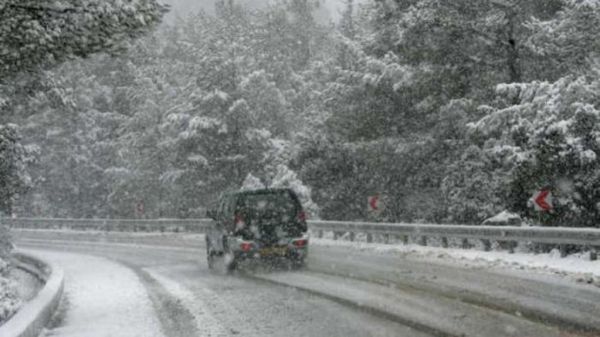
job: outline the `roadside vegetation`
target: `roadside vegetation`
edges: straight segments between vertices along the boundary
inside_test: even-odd
[[[140,0],[127,3],[115,0],[40,1],[18,0],[1,0],[0,5],[0,217],[10,217],[20,211],[23,200],[39,186],[37,181],[33,181],[29,169],[38,164],[44,165],[41,150],[48,150],[20,137],[28,129],[13,122],[22,122],[23,110],[27,111],[45,90],[38,80],[44,73],[68,60],[85,57],[100,52],[116,55],[125,50],[126,42],[145,34],[160,21],[165,9],[152,0]],[[12,316],[21,305],[13,282],[9,277],[10,267],[9,255],[13,247],[8,229],[0,224],[0,324]],[[66,117],[62,112],[56,112],[58,116]]]
[[[10,241],[10,237],[7,229],[0,225],[0,325],[17,311],[21,304],[21,301],[17,295],[14,282],[9,279],[8,276],[10,266],[9,263],[9,254],[12,249],[12,245]]]
[[[318,1],[289,0],[251,11],[236,1],[216,0],[216,13],[196,13],[163,24],[151,34],[126,44],[126,51],[98,53],[86,58],[54,57],[67,62],[57,67],[30,70],[2,83],[0,97],[1,122],[17,124],[23,145],[34,157],[29,166],[30,188],[14,202],[14,212],[21,215],[57,217],[200,217],[221,191],[239,187],[250,176],[262,185],[301,186],[315,204],[314,213],[325,219],[351,220],[364,219],[395,221],[475,224],[505,209],[544,225],[595,226],[600,215],[600,55],[600,5],[598,1],[540,0],[440,1],[426,0],[349,2],[338,23],[322,21]],[[555,212],[539,217],[527,204],[534,192],[549,185],[554,195]],[[386,196],[386,211],[378,218],[368,217],[366,197],[377,194]]]

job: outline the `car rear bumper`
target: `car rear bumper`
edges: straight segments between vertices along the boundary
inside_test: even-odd
[[[241,260],[266,260],[279,259],[302,260],[307,256],[308,252],[308,246],[300,248],[280,247],[263,247],[246,252],[240,251],[235,252],[236,259]]]

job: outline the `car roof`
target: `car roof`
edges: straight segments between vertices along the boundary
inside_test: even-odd
[[[232,195],[249,195],[264,194],[277,193],[286,192],[290,192],[294,194],[292,190],[288,188],[265,188],[261,189],[255,189],[253,190],[237,191],[229,194]]]

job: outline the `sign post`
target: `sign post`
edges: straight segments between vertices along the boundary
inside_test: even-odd
[[[144,200],[139,200],[135,208],[136,217],[139,219],[143,218],[145,210]]]

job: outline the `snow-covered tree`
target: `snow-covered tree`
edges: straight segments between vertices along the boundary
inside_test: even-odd
[[[478,146],[471,146],[464,151],[460,159],[448,166],[442,185],[443,199],[441,197],[439,202],[445,202],[446,216],[444,220],[452,223],[477,224],[503,210],[505,206],[502,197],[502,188],[506,178],[506,173],[498,169],[493,157],[489,158]]]
[[[154,0],[119,1],[115,0],[86,0],[68,1],[48,0],[42,1],[20,0],[5,0],[0,3],[0,79],[25,71],[36,71],[74,57],[83,57],[102,51],[117,52],[128,38],[140,36],[158,23],[166,9]]]
[[[41,68],[69,59],[63,66],[25,75],[5,67],[5,82],[0,83],[0,123],[19,123],[25,144],[38,151],[38,162],[31,167],[34,192],[20,199],[19,207],[27,212],[60,216],[136,216],[135,205],[143,200],[147,217],[163,216],[186,217],[203,215],[202,209],[224,190],[235,189],[253,176],[266,185],[294,186],[308,205],[312,198],[323,218],[352,219],[367,218],[365,200],[368,195],[381,194],[388,198],[385,220],[476,222],[506,207],[526,214],[525,203],[532,190],[543,184],[555,185],[561,222],[577,218],[589,225],[594,215],[596,172],[595,118],[598,105],[597,5],[595,1],[460,0],[445,2],[431,0],[348,2],[340,26],[322,26],[314,18],[315,0],[275,2],[249,10],[242,1],[217,0],[215,15],[196,13],[160,27],[157,32],[129,44],[126,53],[112,53],[158,21],[160,9],[150,0],[134,2],[74,0],[67,5],[127,13],[144,9],[154,19],[130,24],[133,34],[122,33],[110,41],[100,34],[97,47],[82,53],[83,40],[73,39],[72,51],[41,62],[42,45],[33,48],[30,57],[22,57],[24,70]],[[20,31],[14,37],[46,34],[46,28]],[[7,1],[15,15],[30,15],[14,1]],[[70,55],[81,56],[101,50],[109,52],[70,61]],[[112,26],[106,32],[122,32],[123,27]],[[51,35],[45,42],[64,37]],[[139,16],[131,15],[127,20],[139,20]]]
[[[0,125],[0,215],[9,216],[13,213],[15,199],[30,183],[30,178],[26,171],[25,164],[28,155],[27,151],[20,143],[20,136],[16,125],[10,124],[6,125]]]
[[[310,218],[318,219],[319,215],[319,207],[313,202],[311,194],[311,188],[305,185],[299,178],[296,172],[292,171],[288,166],[281,164],[277,166],[275,176],[273,177],[269,187],[276,188],[290,188],[297,194],[303,206],[307,212]]]
[[[261,189],[265,188],[265,186],[261,180],[250,173],[249,173],[244,180],[240,189],[240,190],[245,191],[249,191],[254,190]]]
[[[18,296],[15,282],[9,279],[7,275],[10,267],[7,260],[7,256],[0,253],[0,325],[4,323],[8,319],[18,310],[22,303],[22,301]],[[0,226],[0,246],[3,242],[2,239],[4,236],[2,226]]]
[[[585,74],[592,59],[600,57],[600,42],[598,38],[600,34],[600,1],[578,1],[570,0],[564,2],[564,6],[558,14],[550,18],[535,18],[526,25],[532,33],[525,44],[531,51],[545,60],[546,67],[543,72],[549,73],[551,79],[557,79],[557,75],[563,76],[567,73]]]
[[[596,76],[592,78],[568,76],[553,82],[536,82],[519,84],[501,85],[497,87],[498,94],[506,100],[517,99],[518,104],[498,108],[482,107],[488,110],[486,116],[471,125],[474,138],[481,139],[483,150],[493,154],[511,176],[507,184],[509,189],[506,202],[512,210],[532,215],[527,207],[527,201],[535,191],[548,186],[552,188],[556,198],[556,212],[547,220],[547,224],[557,224],[567,226],[596,226],[600,210],[598,188],[600,184],[600,162],[598,158],[600,147],[600,95],[600,78]]]
[[[19,143],[19,137],[16,125],[0,125],[0,216],[11,216],[15,199],[18,195],[28,183],[28,177],[24,169],[24,162],[26,155],[26,151]],[[15,285],[7,277],[9,267],[8,256],[13,247],[10,238],[10,234],[7,228],[0,224],[0,325],[17,310],[21,303],[16,291]]]
[[[455,98],[470,94],[486,97],[492,92],[487,85],[496,82],[519,82],[536,76],[539,60],[528,55],[525,45],[530,33],[524,24],[536,19],[544,20],[553,16],[564,5],[562,0],[522,0],[488,1],[464,0],[441,2],[433,0],[400,1],[402,2],[377,1],[372,15],[375,32],[371,48],[378,55],[382,56],[391,51],[399,55],[410,64],[422,64],[437,72],[437,85],[442,94]]]

